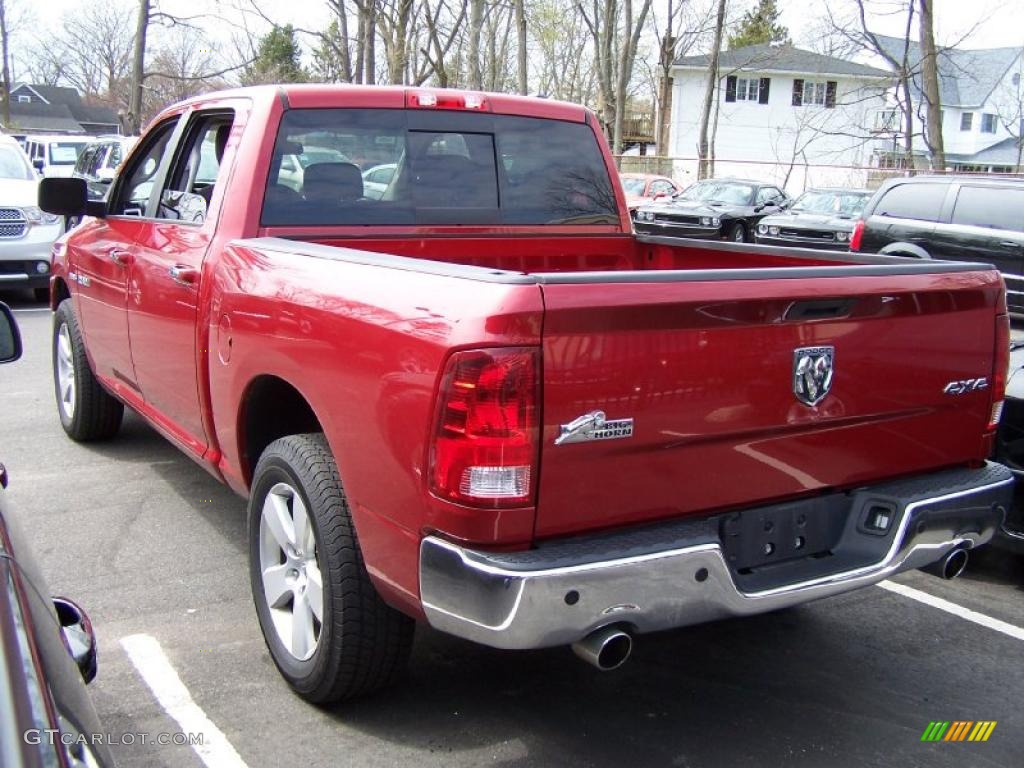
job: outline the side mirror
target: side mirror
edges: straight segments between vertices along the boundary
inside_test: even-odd
[[[13,362],[21,357],[22,347],[19,329],[13,313],[5,303],[0,302],[0,363],[6,363]]]
[[[78,667],[85,682],[89,683],[95,678],[97,670],[97,652],[96,639],[90,620],[85,612],[74,602],[66,598],[54,597],[53,602],[67,651]]]
[[[33,166],[37,171],[42,172],[45,166],[43,158],[37,158],[32,161]]]
[[[653,197],[653,201],[661,200],[670,196],[664,192],[657,192]]]
[[[38,189],[38,206],[43,210],[49,213],[65,216],[101,215],[93,210],[95,203],[88,205],[87,184],[84,179],[73,177],[49,177],[41,180]]]

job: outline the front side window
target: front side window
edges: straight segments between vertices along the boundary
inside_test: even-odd
[[[919,183],[921,184],[900,184],[889,190],[875,208],[874,215],[933,222],[938,221],[941,210],[948,188],[946,184]]]
[[[118,190],[117,197],[111,204],[110,213],[114,215],[145,216],[150,198],[170,142],[177,120],[176,116],[149,132],[146,149],[136,156],[133,163],[127,168],[123,186]]]
[[[273,152],[262,217],[265,226],[476,224],[481,225],[618,224],[618,210],[605,163],[591,128],[581,123],[476,113],[373,109],[293,109],[283,116]]]

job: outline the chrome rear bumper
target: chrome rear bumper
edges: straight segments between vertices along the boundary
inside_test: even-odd
[[[848,520],[838,546],[827,556],[765,566],[764,574],[742,578],[727,564],[715,519],[677,522],[625,532],[573,538],[517,553],[489,553],[461,547],[436,536],[425,537],[420,546],[420,596],[429,622],[435,628],[489,646],[514,649],[538,648],[575,642],[601,626],[620,623],[642,633],[774,610],[868,586],[899,572],[928,565],[958,547],[970,548],[989,541],[1002,523],[1012,498],[1013,475],[1001,465],[991,463],[980,469],[953,470],[851,491]],[[859,511],[881,499],[895,507],[896,517],[885,538],[870,538],[858,527]],[[747,592],[736,582],[752,578],[773,585]],[[882,556],[865,562],[863,554],[883,546]]]

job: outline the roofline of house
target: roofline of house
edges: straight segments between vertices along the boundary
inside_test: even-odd
[[[49,100],[48,100],[37,91],[31,84],[22,82],[24,83],[17,83],[11,90],[12,93],[17,90],[24,87],[30,90],[40,99],[46,104],[50,104]]]
[[[883,74],[877,75],[822,72],[811,72],[796,70],[786,70],[767,68],[752,68],[745,71],[742,67],[728,71],[732,73],[737,73],[748,71],[752,73],[759,73],[785,75],[806,75],[810,77],[825,77],[872,80],[884,81],[894,79],[896,74]],[[672,69],[700,71],[707,71],[707,66],[672,64]],[[757,62],[749,62],[753,64]]]

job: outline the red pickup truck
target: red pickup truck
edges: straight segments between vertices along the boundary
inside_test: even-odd
[[[492,647],[525,649],[568,644],[601,669],[624,662],[635,634],[781,608],[871,584],[903,570],[931,566],[950,576],[1001,524],[1013,490],[1010,472],[988,461],[1004,391],[1009,329],[1002,280],[991,266],[634,236],[612,158],[592,114],[580,106],[512,96],[400,87],[286,86],[213,93],[166,109],[135,147],[103,203],[89,202],[79,179],[43,179],[39,201],[48,212],[88,218],[55,248],[52,284],[54,376],[60,420],[75,441],[111,438],[127,405],[208,471],[249,499],[249,546],[254,603],[273,660],[296,692],[317,703],[359,695],[393,679],[408,654],[415,620]]]

